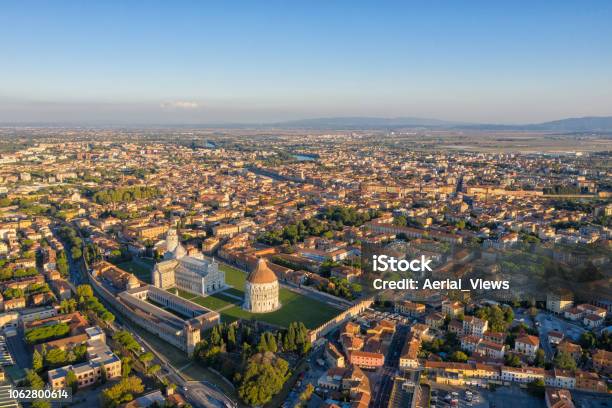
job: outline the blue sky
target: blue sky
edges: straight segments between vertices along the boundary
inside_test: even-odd
[[[349,1],[261,1],[233,2],[144,2],[23,1],[3,2],[0,19],[0,122],[77,121],[120,123],[181,123],[258,122],[324,116],[414,116],[469,121],[511,123],[535,122],[570,116],[612,115],[612,1],[540,1],[536,2],[446,1]]]

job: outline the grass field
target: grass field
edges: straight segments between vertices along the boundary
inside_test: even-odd
[[[117,264],[118,267],[137,276],[141,280],[147,283],[151,283],[151,270],[152,272],[154,262],[151,260],[145,259],[141,259],[138,261],[130,261],[124,262]],[[144,265],[149,265],[148,267]]]
[[[284,288],[280,288],[280,299],[282,306],[278,311],[261,314],[256,314],[245,311],[240,306],[244,293],[244,286],[246,279],[247,273],[221,263],[220,267],[225,273],[226,284],[234,287],[206,297],[197,296],[178,289],[179,296],[221,313],[222,322],[230,322],[240,319],[249,319],[253,318],[283,327],[287,327],[293,321],[302,321],[310,329],[315,328],[339,313],[339,310],[315,299],[310,298]]]
[[[311,329],[315,328],[340,313],[340,311],[326,304],[285,289],[281,289],[280,296],[282,307],[278,310],[274,312],[261,314],[250,313],[244,310],[239,306],[232,307],[221,312],[222,321],[226,322],[233,321],[240,319],[248,319],[253,318],[287,328],[292,321],[302,321],[307,328]]]

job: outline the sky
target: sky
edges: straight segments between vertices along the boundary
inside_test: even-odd
[[[603,1],[355,1],[118,1],[14,1],[3,2],[0,11],[0,122],[7,123],[179,124],[212,123],[260,123],[307,118],[340,116],[419,117],[483,123],[532,123],[569,117],[612,115],[612,1]]]

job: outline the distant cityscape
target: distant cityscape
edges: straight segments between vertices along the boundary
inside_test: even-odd
[[[138,407],[165,406],[360,407],[506,406],[589,407],[609,403],[612,386],[612,251],[612,141],[607,133],[407,128],[373,129],[177,128],[0,128],[0,314],[3,387],[73,388],[72,406]],[[377,272],[368,264],[372,253],[392,254],[399,259],[420,259],[432,265],[431,278],[507,280],[511,290],[375,290],[372,279],[397,280],[422,277],[418,272]],[[7,397],[2,406],[17,406],[22,403]],[[34,401],[31,406],[50,407],[50,401]]]

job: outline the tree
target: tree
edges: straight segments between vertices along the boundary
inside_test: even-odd
[[[450,357],[450,360],[454,362],[466,362],[468,359],[468,357],[464,352],[460,351],[456,351],[452,353]]]
[[[262,333],[260,337],[259,344],[258,342],[257,348],[258,352],[262,353],[268,351],[267,339],[265,335],[265,333]]]
[[[91,286],[87,284],[82,284],[84,285],[79,285],[77,288],[77,295],[78,297],[89,298],[93,297],[93,290]]]
[[[61,366],[68,362],[68,357],[66,351],[59,348],[55,348],[50,350],[46,353],[45,360],[46,364],[50,366],[55,367]]]
[[[513,322],[514,318],[514,312],[512,308],[512,307],[506,305],[506,306],[503,307],[504,315],[504,319],[506,323],[510,324]]]
[[[274,395],[281,391],[282,387],[288,376],[288,363],[284,360],[278,357],[274,357],[272,353],[261,353],[254,356],[250,359],[238,389],[238,394],[243,401],[249,405],[254,406],[264,405],[271,400]]]
[[[234,325],[230,325],[228,329],[227,336],[228,347],[228,351],[233,351],[236,349],[237,343],[236,334]]]
[[[45,341],[56,339],[64,337],[69,333],[70,329],[69,325],[65,323],[59,323],[54,325],[37,327],[26,331],[25,336],[26,341],[30,344],[34,344],[39,343]]]
[[[39,372],[42,370],[44,363],[43,358],[39,351],[35,349],[32,356],[32,367],[35,372]]]
[[[159,364],[154,364],[156,365],[153,365],[147,369],[147,374],[151,376],[153,376],[158,372],[160,371],[161,367]]]
[[[302,322],[292,322],[287,330],[284,335],[283,342],[283,350],[286,352],[291,351],[295,351],[302,355],[306,353],[310,350],[311,346],[310,339],[308,336],[308,331]]]
[[[32,388],[37,389],[43,389],[45,384],[41,377],[34,371],[32,370],[26,370],[26,381],[28,385]]]
[[[582,334],[579,341],[580,344],[584,349],[589,350],[595,348],[597,344],[597,340],[593,332],[589,331],[586,331],[582,333]]]
[[[78,380],[76,374],[71,370],[67,372],[66,378],[66,382],[67,386],[71,387],[72,391],[73,394],[77,392],[78,388]]]
[[[528,391],[535,395],[539,396],[543,396],[544,395],[545,385],[544,380],[540,379],[528,383],[527,386]]]
[[[129,331],[122,330],[117,332],[113,335],[113,339],[123,346],[127,350],[136,353],[140,350],[140,345],[135,339]]]
[[[275,338],[273,334],[269,332],[267,332],[268,334],[267,345],[268,343],[268,351],[275,353],[278,351],[278,350]]]
[[[152,353],[148,352],[141,354],[138,358],[146,367],[150,361],[151,362],[154,358],[154,356]]]
[[[106,383],[108,380],[108,373],[105,365],[102,365],[101,368],[101,380],[100,380],[102,384]]]
[[[65,299],[60,302],[60,313],[66,314],[75,312],[77,308],[77,304],[75,299]]]
[[[554,363],[555,367],[562,369],[569,370],[575,370],[577,366],[575,361],[571,354],[564,352],[559,352],[555,358]]]
[[[513,354],[507,353],[509,354],[505,354],[504,358],[505,362],[506,365],[512,367],[520,367],[521,365],[521,361],[519,357],[515,354]]]
[[[80,248],[81,247],[74,246],[71,250],[71,255],[73,260],[76,260],[82,257],[82,252]]]
[[[105,407],[112,408],[116,407],[122,403],[130,401],[133,399],[134,394],[139,394],[144,391],[144,387],[139,377],[131,376],[130,377],[124,378],[118,383],[113,386],[102,391],[102,405]]]
[[[127,357],[125,357],[121,359],[122,361],[122,377],[126,378],[127,377],[128,377],[131,372],[131,359]]]
[[[545,365],[545,353],[543,349],[539,348],[536,352],[536,355],[534,361],[534,365],[538,367],[544,367]]]
[[[66,256],[65,251],[61,250],[63,251],[59,251],[56,261],[56,266],[62,277],[66,277],[68,275],[69,269],[69,268]]]
[[[312,383],[308,383],[304,391],[299,395],[300,402],[305,403],[310,400],[314,391],[314,387]]]
[[[24,296],[24,292],[23,289],[17,288],[9,288],[4,291],[3,296],[6,299],[12,299],[22,297]]]
[[[31,388],[36,389],[43,389],[45,385],[44,381],[42,379],[35,371],[31,370],[26,370],[26,382]],[[32,403],[32,408],[50,408],[51,404],[47,401],[41,400],[37,400]]]

